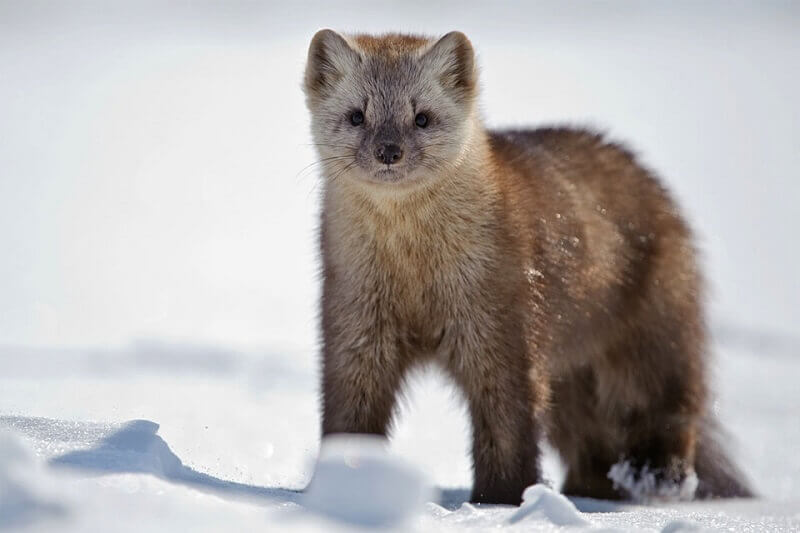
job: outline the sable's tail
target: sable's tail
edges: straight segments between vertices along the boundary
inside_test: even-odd
[[[699,499],[728,498],[747,498],[755,496],[744,475],[730,458],[722,445],[725,435],[717,422],[710,417],[706,417],[700,433],[696,451],[695,464],[695,469],[698,480],[698,484],[695,495]]]

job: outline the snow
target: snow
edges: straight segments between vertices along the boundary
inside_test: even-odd
[[[702,528],[697,524],[693,522],[689,522],[681,520],[677,520],[669,523],[662,529],[662,533],[677,533],[686,532],[684,533],[702,531]]]
[[[364,526],[400,526],[421,509],[430,496],[424,477],[414,468],[388,453],[385,440],[378,437],[337,435],[327,438],[323,441],[313,478],[304,494],[302,501],[305,508],[339,520]]]
[[[513,524],[534,517],[540,520],[545,520],[555,525],[562,526],[587,526],[591,523],[583,518],[573,503],[564,496],[541,484],[528,487],[523,493],[523,502],[518,510],[509,519],[509,523]]]
[[[44,493],[37,484],[41,474],[33,464],[33,460],[26,451],[16,440],[12,435],[2,432],[0,436],[0,529],[23,526],[36,521],[63,516],[64,508]]]
[[[391,444],[336,444],[320,454],[315,371],[294,352],[231,352],[225,373],[210,365],[190,372],[169,362],[161,366],[141,362],[132,348],[116,352],[4,350],[0,357],[0,387],[5,415],[0,415],[0,502],[4,525],[66,531],[136,530],[132,523],[154,531],[276,528],[291,531],[369,528],[377,524],[401,530],[432,531],[482,530],[499,527],[529,531],[554,531],[558,528],[657,531],[698,526],[702,530],[784,531],[800,528],[799,464],[796,452],[800,438],[795,409],[797,394],[793,381],[800,372],[800,360],[731,348],[718,343],[719,414],[734,436],[730,446],[763,498],[750,501],[619,503],[561,496],[549,486],[529,487],[522,507],[469,505],[468,423],[458,399],[438,374],[413,378]],[[562,474],[552,452],[545,457],[545,476],[557,487]],[[34,372],[30,366],[60,357],[64,371]],[[178,359],[205,348],[171,345]],[[131,518],[131,524],[118,524],[119,516]],[[426,499],[426,486],[437,489]],[[310,483],[309,493],[298,492]]]
[[[578,9],[561,3],[535,5],[411,3],[388,18],[381,2],[290,6],[271,4],[51,4],[0,2],[0,404],[0,529],[42,531],[347,531],[377,527],[406,531],[558,531],[800,531],[800,401],[799,254],[796,246],[800,121],[800,52],[800,10],[792,4],[684,3],[638,6],[596,3]],[[728,445],[761,498],[745,501],[622,503],[563,497],[556,492],[564,472],[551,449],[544,456],[545,484],[528,488],[522,507],[470,505],[469,425],[461,397],[438,373],[421,373],[410,380],[390,443],[334,443],[320,451],[317,364],[317,179],[307,120],[299,85],[308,41],[316,28],[377,30],[398,29],[442,33],[458,27],[474,40],[482,69],[483,109],[492,126],[563,121],[611,128],[612,136],[628,141],[675,191],[698,233],[711,289],[716,413],[731,436]]]

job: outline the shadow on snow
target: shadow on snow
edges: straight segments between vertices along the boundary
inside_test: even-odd
[[[148,420],[135,420],[127,423],[121,428],[98,442],[96,446],[90,449],[73,451],[51,459],[50,463],[55,466],[61,466],[103,473],[148,473],[162,479],[218,495],[268,500],[282,502],[298,502],[301,493],[295,490],[263,487],[224,480],[195,470],[183,464],[167,444],[157,433],[159,425]]]
[[[146,420],[135,420],[127,423],[117,430],[102,439],[92,448],[73,451],[51,459],[49,463],[55,466],[72,468],[99,473],[144,473],[153,475],[161,479],[220,496],[242,498],[253,500],[267,500],[274,503],[294,503],[302,505],[302,491],[275,487],[264,487],[225,480],[195,470],[185,465],[157,433],[159,424]],[[439,505],[449,510],[456,510],[464,503],[469,502],[470,490],[463,488],[439,489]],[[616,512],[622,507],[618,503],[583,498],[569,498],[581,512]]]

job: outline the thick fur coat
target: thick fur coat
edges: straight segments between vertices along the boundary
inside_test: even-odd
[[[747,496],[750,492],[716,443],[708,407],[707,349],[701,276],[689,228],[659,181],[623,148],[590,131],[567,129],[486,131],[476,108],[478,79],[472,45],[462,33],[452,32],[439,39],[394,34],[345,36],[323,29],[311,40],[304,84],[324,181],[321,229],[322,271],[322,432],[388,433],[402,381],[412,366],[438,363],[464,392],[473,425],[474,502],[519,503],[524,487],[540,481],[539,444],[546,436],[567,464],[565,493],[602,498]],[[648,478],[648,492],[635,490],[636,482]],[[625,465],[626,479],[608,477]]]

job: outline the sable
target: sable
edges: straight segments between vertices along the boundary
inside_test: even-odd
[[[472,45],[462,33],[452,32],[439,39],[394,34],[345,36],[323,29],[311,41],[304,84],[324,180],[320,238],[322,257],[322,433],[389,433],[397,394],[410,367],[428,362],[440,365],[464,392],[473,425],[474,501],[519,504],[524,487],[540,481],[539,443],[546,436],[568,466],[564,493],[600,498],[661,497],[675,487],[683,497],[697,475],[697,497],[750,496],[750,491],[713,436],[716,427],[708,408],[708,357],[701,277],[691,234],[672,199],[652,173],[640,165],[629,151],[594,132],[567,128],[487,132],[476,109],[478,80]],[[625,465],[635,481],[653,476],[652,494],[642,494],[608,478],[613,465]]]

